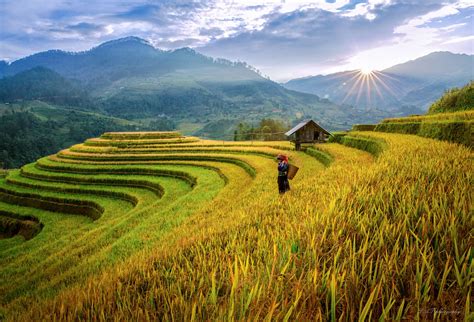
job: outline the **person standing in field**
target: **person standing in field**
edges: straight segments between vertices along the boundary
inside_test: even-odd
[[[277,156],[278,164],[278,184],[279,192],[280,194],[284,194],[285,192],[290,190],[289,182],[288,177],[288,172],[289,168],[288,161],[288,157],[284,155],[280,154]]]

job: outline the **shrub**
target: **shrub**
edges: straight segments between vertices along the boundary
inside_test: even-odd
[[[445,112],[474,109],[474,82],[471,81],[469,84],[460,89],[456,88],[446,91],[444,95],[437,101],[430,106],[429,110],[429,114]]]

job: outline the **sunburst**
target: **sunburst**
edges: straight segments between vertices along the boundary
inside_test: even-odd
[[[374,70],[368,67],[364,67],[360,69],[360,73],[364,75],[369,75],[373,73],[374,71]]]
[[[388,95],[396,97],[397,95],[391,86],[390,81],[395,79],[391,76],[367,67],[358,70],[344,73],[349,79],[345,81],[350,87],[341,103],[345,103],[348,98],[355,95],[356,105],[358,104],[361,98],[365,96],[366,102],[368,103],[368,107],[373,107],[372,105],[376,104],[377,100],[373,100],[378,97],[380,100],[384,100],[384,95]],[[383,93],[381,89],[384,89]]]

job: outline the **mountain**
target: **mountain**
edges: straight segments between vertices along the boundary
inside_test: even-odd
[[[8,67],[8,63],[5,61],[0,61],[0,76],[1,78],[3,74],[4,76],[5,71]]]
[[[171,118],[179,124],[184,123],[197,130],[213,122],[228,121],[235,124],[242,120],[249,122],[256,122],[263,118],[280,118],[284,120],[295,120],[303,118],[315,118],[324,126],[331,130],[348,128],[354,122],[372,122],[389,115],[381,111],[361,111],[350,106],[341,106],[315,95],[289,90],[279,84],[261,76],[259,72],[245,63],[207,57],[189,48],[184,48],[168,51],[157,49],[145,40],[135,37],[128,37],[104,43],[87,51],[74,53],[57,50],[52,50],[32,55],[13,62],[2,69],[3,77],[13,76],[39,66],[52,70],[72,83],[80,85],[90,96],[99,109],[105,114],[117,117],[131,119],[153,119],[159,117]]]
[[[421,81],[425,81],[429,80],[434,81],[460,81],[465,82],[465,80],[473,77],[474,73],[474,56],[465,54],[454,54],[450,52],[434,52],[423,57],[400,64],[394,66],[386,69],[383,72],[396,75],[417,79]]]
[[[19,73],[13,76],[7,77],[0,79],[0,102],[8,102],[23,101],[40,100],[50,103],[65,106],[79,107],[87,110],[94,109],[94,105],[86,91],[76,84],[66,79],[57,73],[44,67],[35,67],[35,68]]]
[[[435,52],[408,62],[366,75],[357,70],[326,75],[313,76],[291,80],[284,84],[286,88],[298,91],[315,94],[329,99],[338,104],[350,104],[360,108],[375,107],[389,111],[399,110],[412,111],[419,109],[425,111],[433,101],[437,99],[446,90],[450,88],[464,85],[474,78],[474,55],[456,54],[448,52]]]

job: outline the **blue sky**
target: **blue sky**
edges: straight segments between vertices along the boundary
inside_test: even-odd
[[[473,22],[474,4],[473,0],[448,0],[444,1],[422,0],[284,0],[247,1],[241,0],[163,1],[148,1],[132,0],[128,1],[22,0],[0,0],[0,59],[11,61],[33,53],[50,49],[61,49],[69,51],[83,51],[108,40],[132,35],[146,39],[156,47],[170,49],[189,46],[207,55],[248,62],[273,79],[280,81],[298,77],[358,68],[371,69],[382,69],[436,51],[446,50],[458,53],[474,53],[474,39]]]

